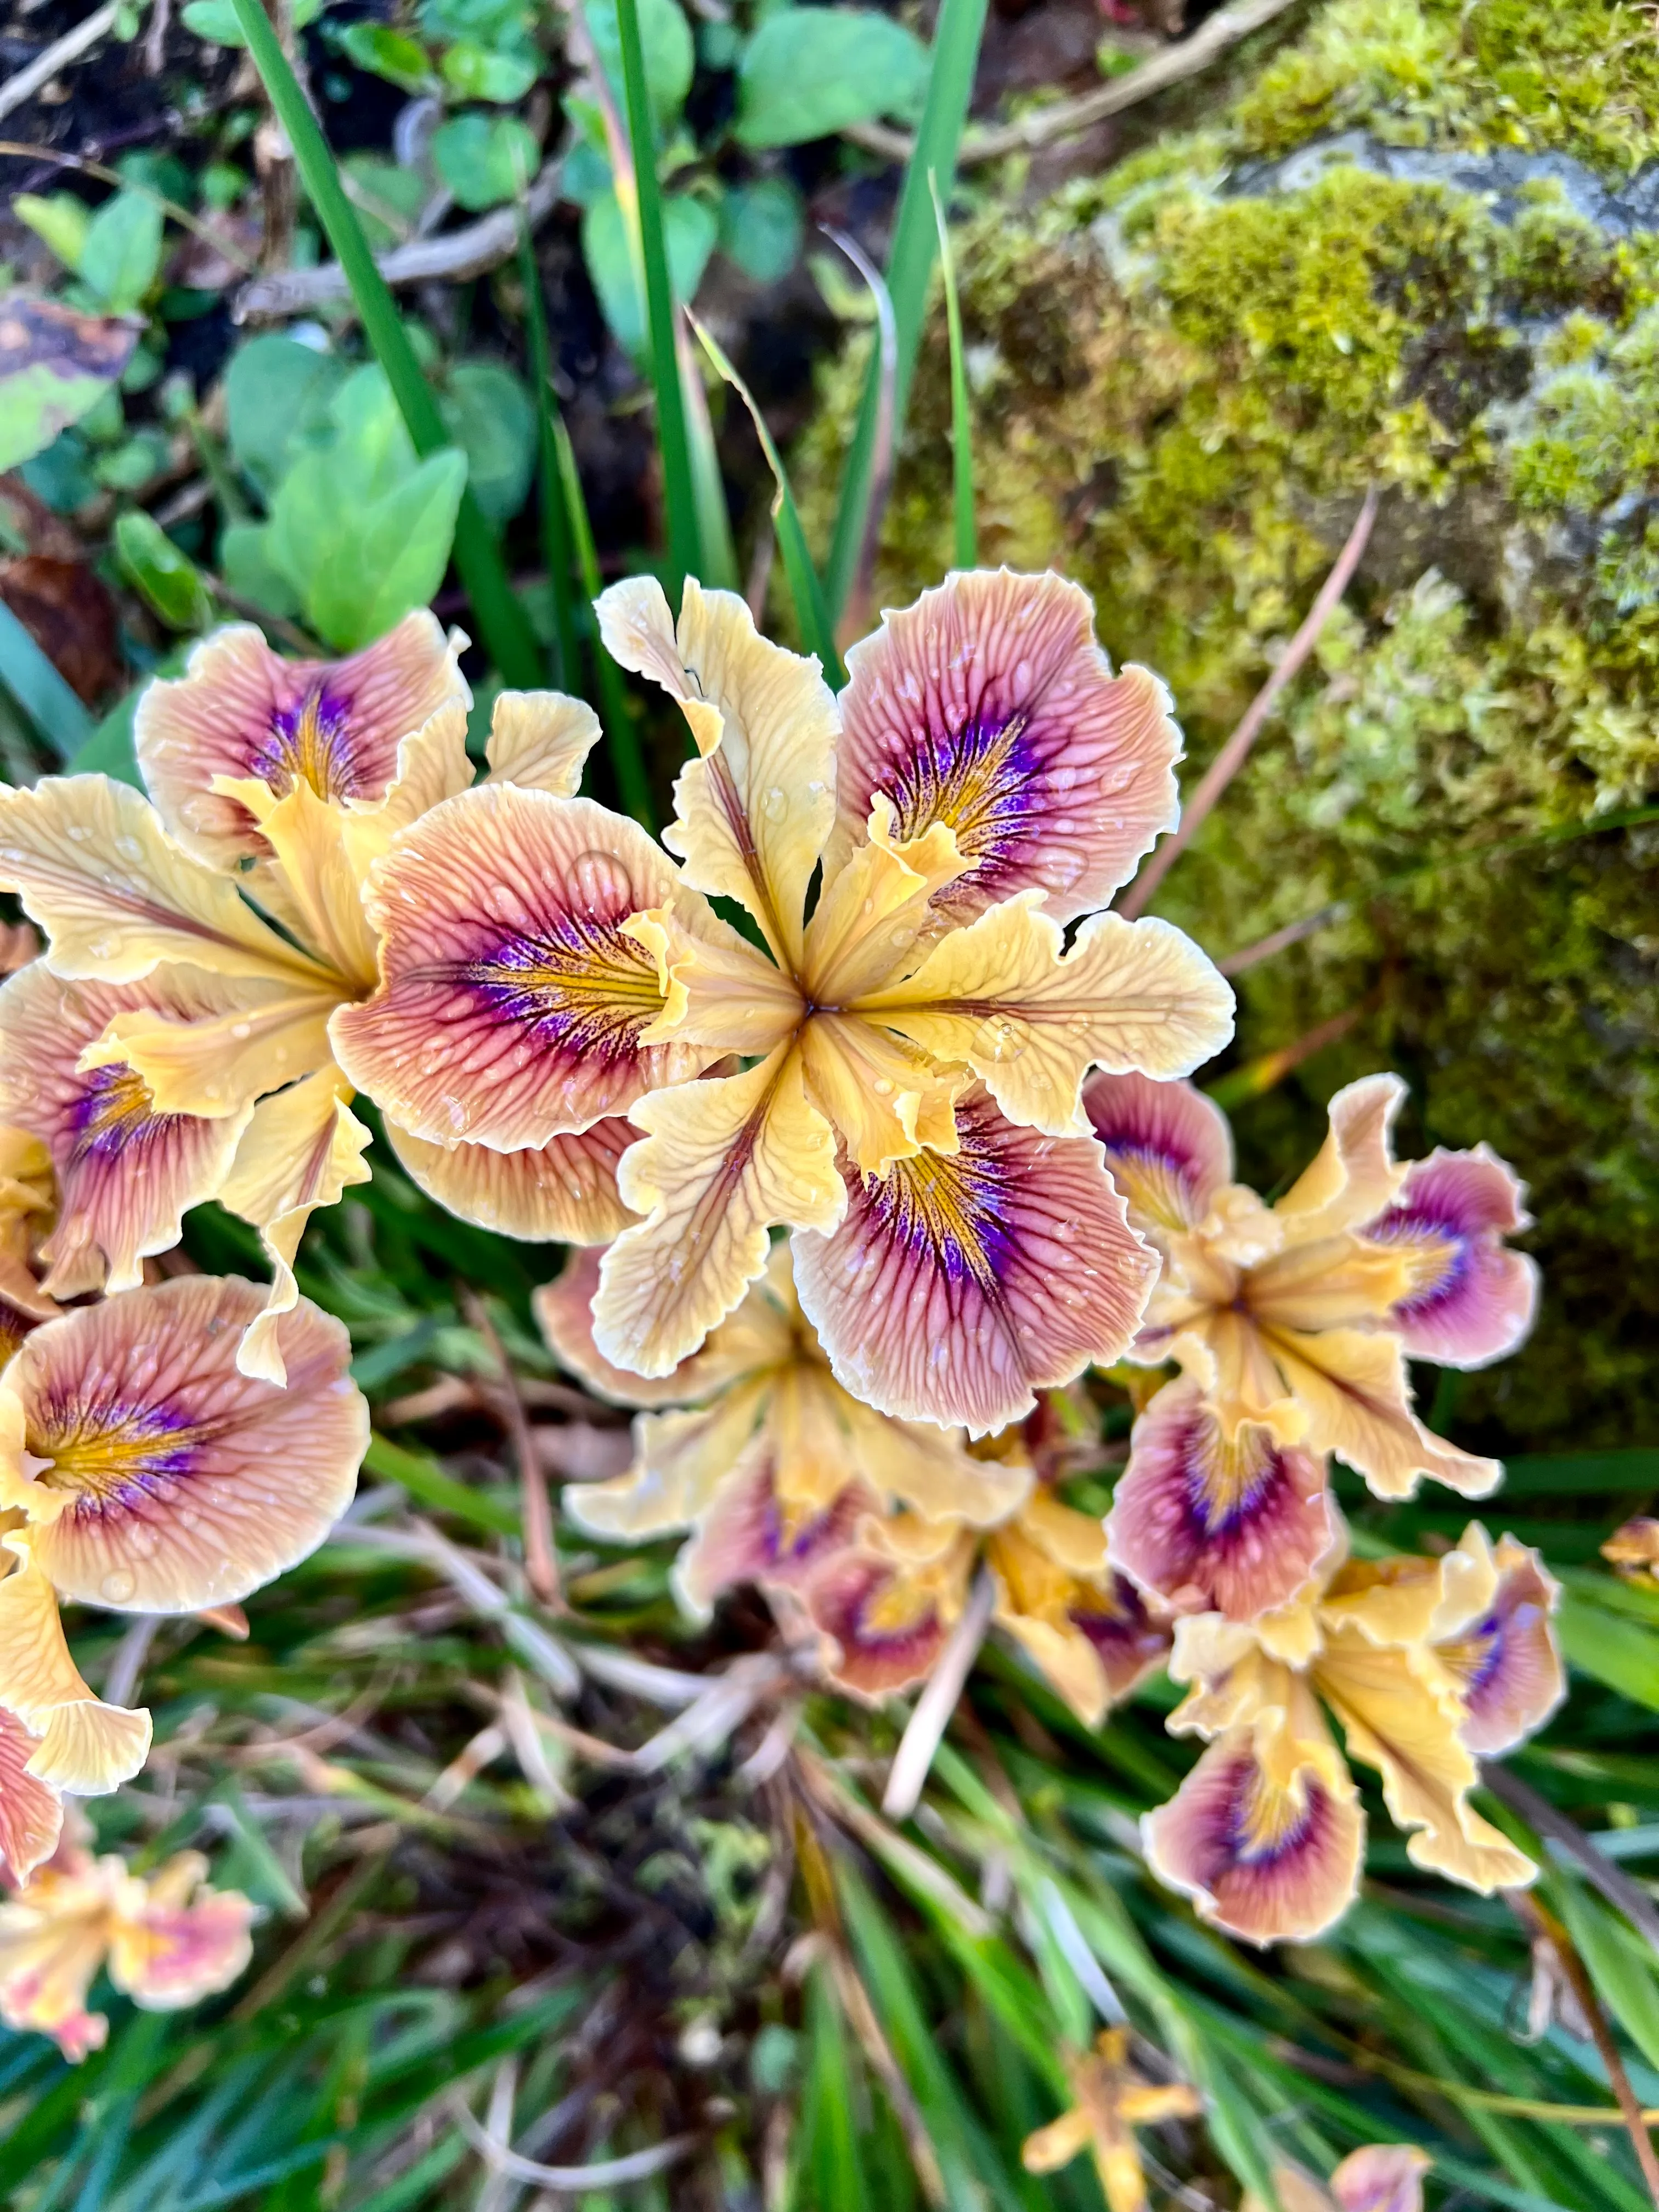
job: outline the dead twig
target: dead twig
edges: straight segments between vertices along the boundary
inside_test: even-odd
[[[1220,9],[1186,39],[1139,67],[1083,95],[1042,107],[1006,125],[964,133],[957,166],[979,164],[1040,148],[1079,133],[1204,70],[1235,45],[1286,12],[1296,0],[1244,0],[1244,4]],[[844,125],[841,135],[884,158],[906,162],[915,148],[912,135],[876,123]]]
[[[471,1287],[462,1287],[459,1300],[470,1322],[486,1342],[501,1373],[505,1392],[502,1410],[520,1467],[522,1526],[526,1578],[538,1598],[552,1609],[563,1610],[547,1478],[510,1360],[484,1303]]]
[[[1317,933],[1346,917],[1349,910],[1345,902],[1335,902],[1309,915],[1283,927],[1216,962],[1219,972],[1230,978]]]
[[[893,1760],[881,1807],[884,1816],[893,1820],[907,1820],[915,1808],[936,1752],[989,1626],[997,1592],[991,1574],[981,1567],[969,1599],[911,1715]]]
[[[559,198],[562,156],[547,161],[531,183],[524,202],[497,209],[463,228],[434,238],[417,239],[375,257],[381,276],[394,289],[430,282],[460,282],[487,273],[517,252],[521,219],[533,228],[545,219]],[[254,278],[239,295],[231,310],[235,322],[284,319],[349,297],[349,283],[337,262],[310,269],[293,269]]]
[[[1659,1909],[1635,1881],[1597,1850],[1593,1841],[1577,1825],[1509,1769],[1490,1761],[1481,1765],[1481,1784],[1545,1837],[1556,1842],[1571,1856],[1591,1886],[1637,1929],[1659,1954]]]
[[[463,2133],[492,2172],[562,2191],[583,2192],[646,2179],[672,2166],[701,2140],[694,2134],[682,2134],[645,2149],[620,2157],[578,2166],[546,2166],[503,2148],[480,2124],[458,2094],[450,2107]]]
[[[31,62],[0,86],[0,118],[10,113],[33,98],[61,70],[79,59],[113,28],[119,9],[119,0],[108,1],[46,47]]]
[[[1659,2209],[1659,2154],[1656,2154],[1645,2115],[1629,2080],[1623,2061],[1589,1977],[1565,1926],[1528,1891],[1512,1888],[1503,1892],[1506,1902],[1531,1935],[1549,1945],[1585,2019],[1606,2071],[1650,2198]]]
[[[1367,544],[1377,510],[1378,498],[1375,487],[1369,489],[1345,545],[1304,621],[1231,735],[1222,746],[1182,809],[1179,827],[1147,860],[1117,908],[1129,921],[1139,915],[1244,763],[1280,694],[1305,663],[1352,578]]]

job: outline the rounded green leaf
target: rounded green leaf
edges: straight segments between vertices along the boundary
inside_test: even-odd
[[[471,112],[445,122],[433,136],[431,150],[435,167],[459,206],[477,212],[519,198],[538,170],[540,152],[532,132],[515,117],[489,117]]]
[[[825,137],[848,125],[884,115],[910,116],[925,94],[929,67],[927,51],[911,32],[889,17],[865,11],[803,7],[783,9],[768,16],[750,43],[738,74],[738,113],[733,135],[752,148],[791,145]]]
[[[114,529],[115,551],[123,571],[158,617],[172,629],[188,631],[203,629],[213,620],[214,605],[204,578],[191,560],[147,513],[134,510],[119,516]]]
[[[695,67],[694,40],[684,13],[676,0],[638,0],[640,33],[645,64],[647,96],[654,125],[659,136],[665,134],[679,113],[690,90]],[[596,52],[619,110],[626,112],[616,0],[586,0],[584,13]]]

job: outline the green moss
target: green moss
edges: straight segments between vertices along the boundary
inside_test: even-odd
[[[1265,678],[1374,483],[1383,497],[1361,575],[1250,763],[1168,883],[1158,906],[1220,955],[1337,901],[1344,919],[1240,977],[1242,1054],[1279,1048],[1336,1012],[1361,1010],[1348,1036],[1241,1117],[1246,1164],[1272,1178],[1316,1139],[1324,1097],[1349,1076],[1391,1062],[1413,1079],[1414,1143],[1492,1141],[1531,1182],[1548,1297],[1529,1354],[1469,1381],[1462,1407],[1497,1441],[1626,1440],[1659,1427],[1659,827],[1510,850],[1518,839],[1588,832],[1607,811],[1659,799],[1659,240],[1577,211],[1548,167],[1492,172],[1502,198],[1339,166],[1291,190],[1243,164],[1344,130],[1428,149],[1570,153],[1613,184],[1659,150],[1659,55],[1644,15],[1601,0],[1332,0],[1220,116],[1031,210],[989,210],[961,241],[984,558],[1067,570],[1094,592],[1108,649],[1156,666],[1172,684],[1195,762],[1214,750]],[[884,542],[879,599],[898,604],[950,564],[949,393],[942,326],[925,348]],[[823,527],[854,386],[843,366],[797,467],[810,518]]]

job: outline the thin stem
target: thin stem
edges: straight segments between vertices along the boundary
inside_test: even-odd
[[[521,221],[519,252],[529,352],[536,395],[538,435],[539,520],[544,557],[551,595],[554,633],[550,653],[554,686],[574,689],[579,683],[579,649],[571,597],[572,548],[559,464],[553,391],[551,346],[538,265],[536,260],[531,225],[526,214]]]
[[[305,187],[350,286],[356,308],[419,453],[424,455],[448,447],[452,441],[434,395],[421,369],[392,295],[380,273],[355,211],[343,188],[337,164],[258,0],[232,0],[237,19],[277,119],[287,134]],[[470,599],[483,644],[508,684],[533,685],[539,673],[539,654],[524,611],[513,592],[498,544],[469,488],[463,491],[454,535],[454,562]]]
[[[936,172],[930,170],[928,181],[935,213],[946,316],[951,380],[955,565],[964,570],[977,567],[978,557],[972,447],[972,428],[962,318],[945,204],[939,192]]]
[[[621,672],[596,635],[592,641],[608,752],[624,810],[649,831],[654,828],[654,814],[647,773]],[[574,452],[567,428],[555,414],[553,424],[561,482],[584,592],[590,604],[600,595],[601,581],[597,551]]]
[[[902,431],[920,343],[937,239],[928,174],[947,203],[954,186],[958,150],[972,89],[988,0],[943,0],[937,19],[926,106],[901,191],[885,274],[897,321],[897,351],[893,390],[893,420]],[[832,616],[838,617],[852,587],[872,501],[880,386],[880,363],[872,362],[844,471],[841,501],[827,568],[826,595]]]
[[[1258,1057],[1205,1087],[1209,1097],[1227,1111],[1271,1090],[1303,1063],[1348,1033],[1378,1001],[1380,992],[1373,989],[1362,1001],[1316,1025],[1289,1044]]]
[[[636,0],[616,0],[629,133],[633,154],[634,184],[663,471],[666,527],[674,599],[686,574],[696,573],[701,563],[701,544],[684,403],[675,337],[675,315],[655,159],[654,143]]]
[[[1502,1893],[1513,1911],[1534,1936],[1548,1943],[1584,2015],[1605,2069],[1650,2198],[1659,2208],[1659,2164],[1641,2104],[1636,2096],[1590,1978],[1565,1926],[1526,1890],[1510,1889]]]
[[[1278,698],[1306,661],[1348,585],[1364,552],[1376,514],[1378,498],[1375,487],[1368,489],[1349,537],[1304,620],[1231,735],[1214,758],[1184,807],[1177,830],[1149,858],[1119,904],[1119,911],[1130,921],[1140,913],[1245,762]]]
[[[1542,1835],[1558,1843],[1573,1859],[1590,1885],[1646,1938],[1659,1957],[1659,1910],[1637,1882],[1605,1856],[1577,1824],[1508,1768],[1492,1761],[1481,1765],[1481,1784]]]
[[[823,231],[853,263],[870,291],[877,311],[878,342],[875,368],[878,394],[870,453],[865,516],[850,583],[837,629],[837,643],[857,639],[867,625],[880,533],[891,488],[895,454],[896,394],[898,368],[898,334],[893,300],[886,283],[850,235],[825,225]]]
[[[906,1820],[915,1808],[936,1752],[989,1626],[996,1595],[992,1576],[981,1567],[969,1600],[913,1711],[892,1763],[881,1809],[889,1820]]]
[[[468,1321],[485,1341],[498,1368],[504,1387],[504,1413],[520,1468],[522,1529],[526,1579],[536,1596],[550,1608],[563,1609],[548,1483],[509,1358],[483,1299],[469,1286],[461,1286],[460,1299]]]

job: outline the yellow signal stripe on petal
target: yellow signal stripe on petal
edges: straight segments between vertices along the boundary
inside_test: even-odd
[[[154,1112],[220,1118],[244,1114],[259,1097],[310,1073],[331,1060],[327,1023],[339,1000],[333,991],[293,992],[279,985],[243,985],[240,1004],[187,1021],[172,1017],[165,1008],[137,1007],[114,1015],[98,1040],[83,1051],[77,1064],[83,1072],[118,1063],[130,1066],[143,1080]]]
[[[228,878],[214,874],[167,836],[153,807],[135,790],[100,775],[44,779],[30,789],[0,794],[0,887],[14,891],[51,940],[46,957],[58,974],[116,981],[137,981],[168,960],[226,975],[279,978],[292,984],[319,980],[317,964],[283,941],[245,902]]]
[[[978,1073],[1007,1118],[1056,1136],[1088,1134],[1091,1127],[1079,1101],[1083,1078],[1091,1065],[1167,1078],[1183,1076],[1221,1048],[1232,1033],[1233,994],[1212,963],[1182,933],[1160,921],[1127,922],[1115,915],[1098,915],[1084,924],[1068,952],[1057,924],[1041,909],[1041,893],[1024,892],[943,939],[912,977],[859,1000],[854,1011],[901,1031],[940,1061],[966,1061]]]

